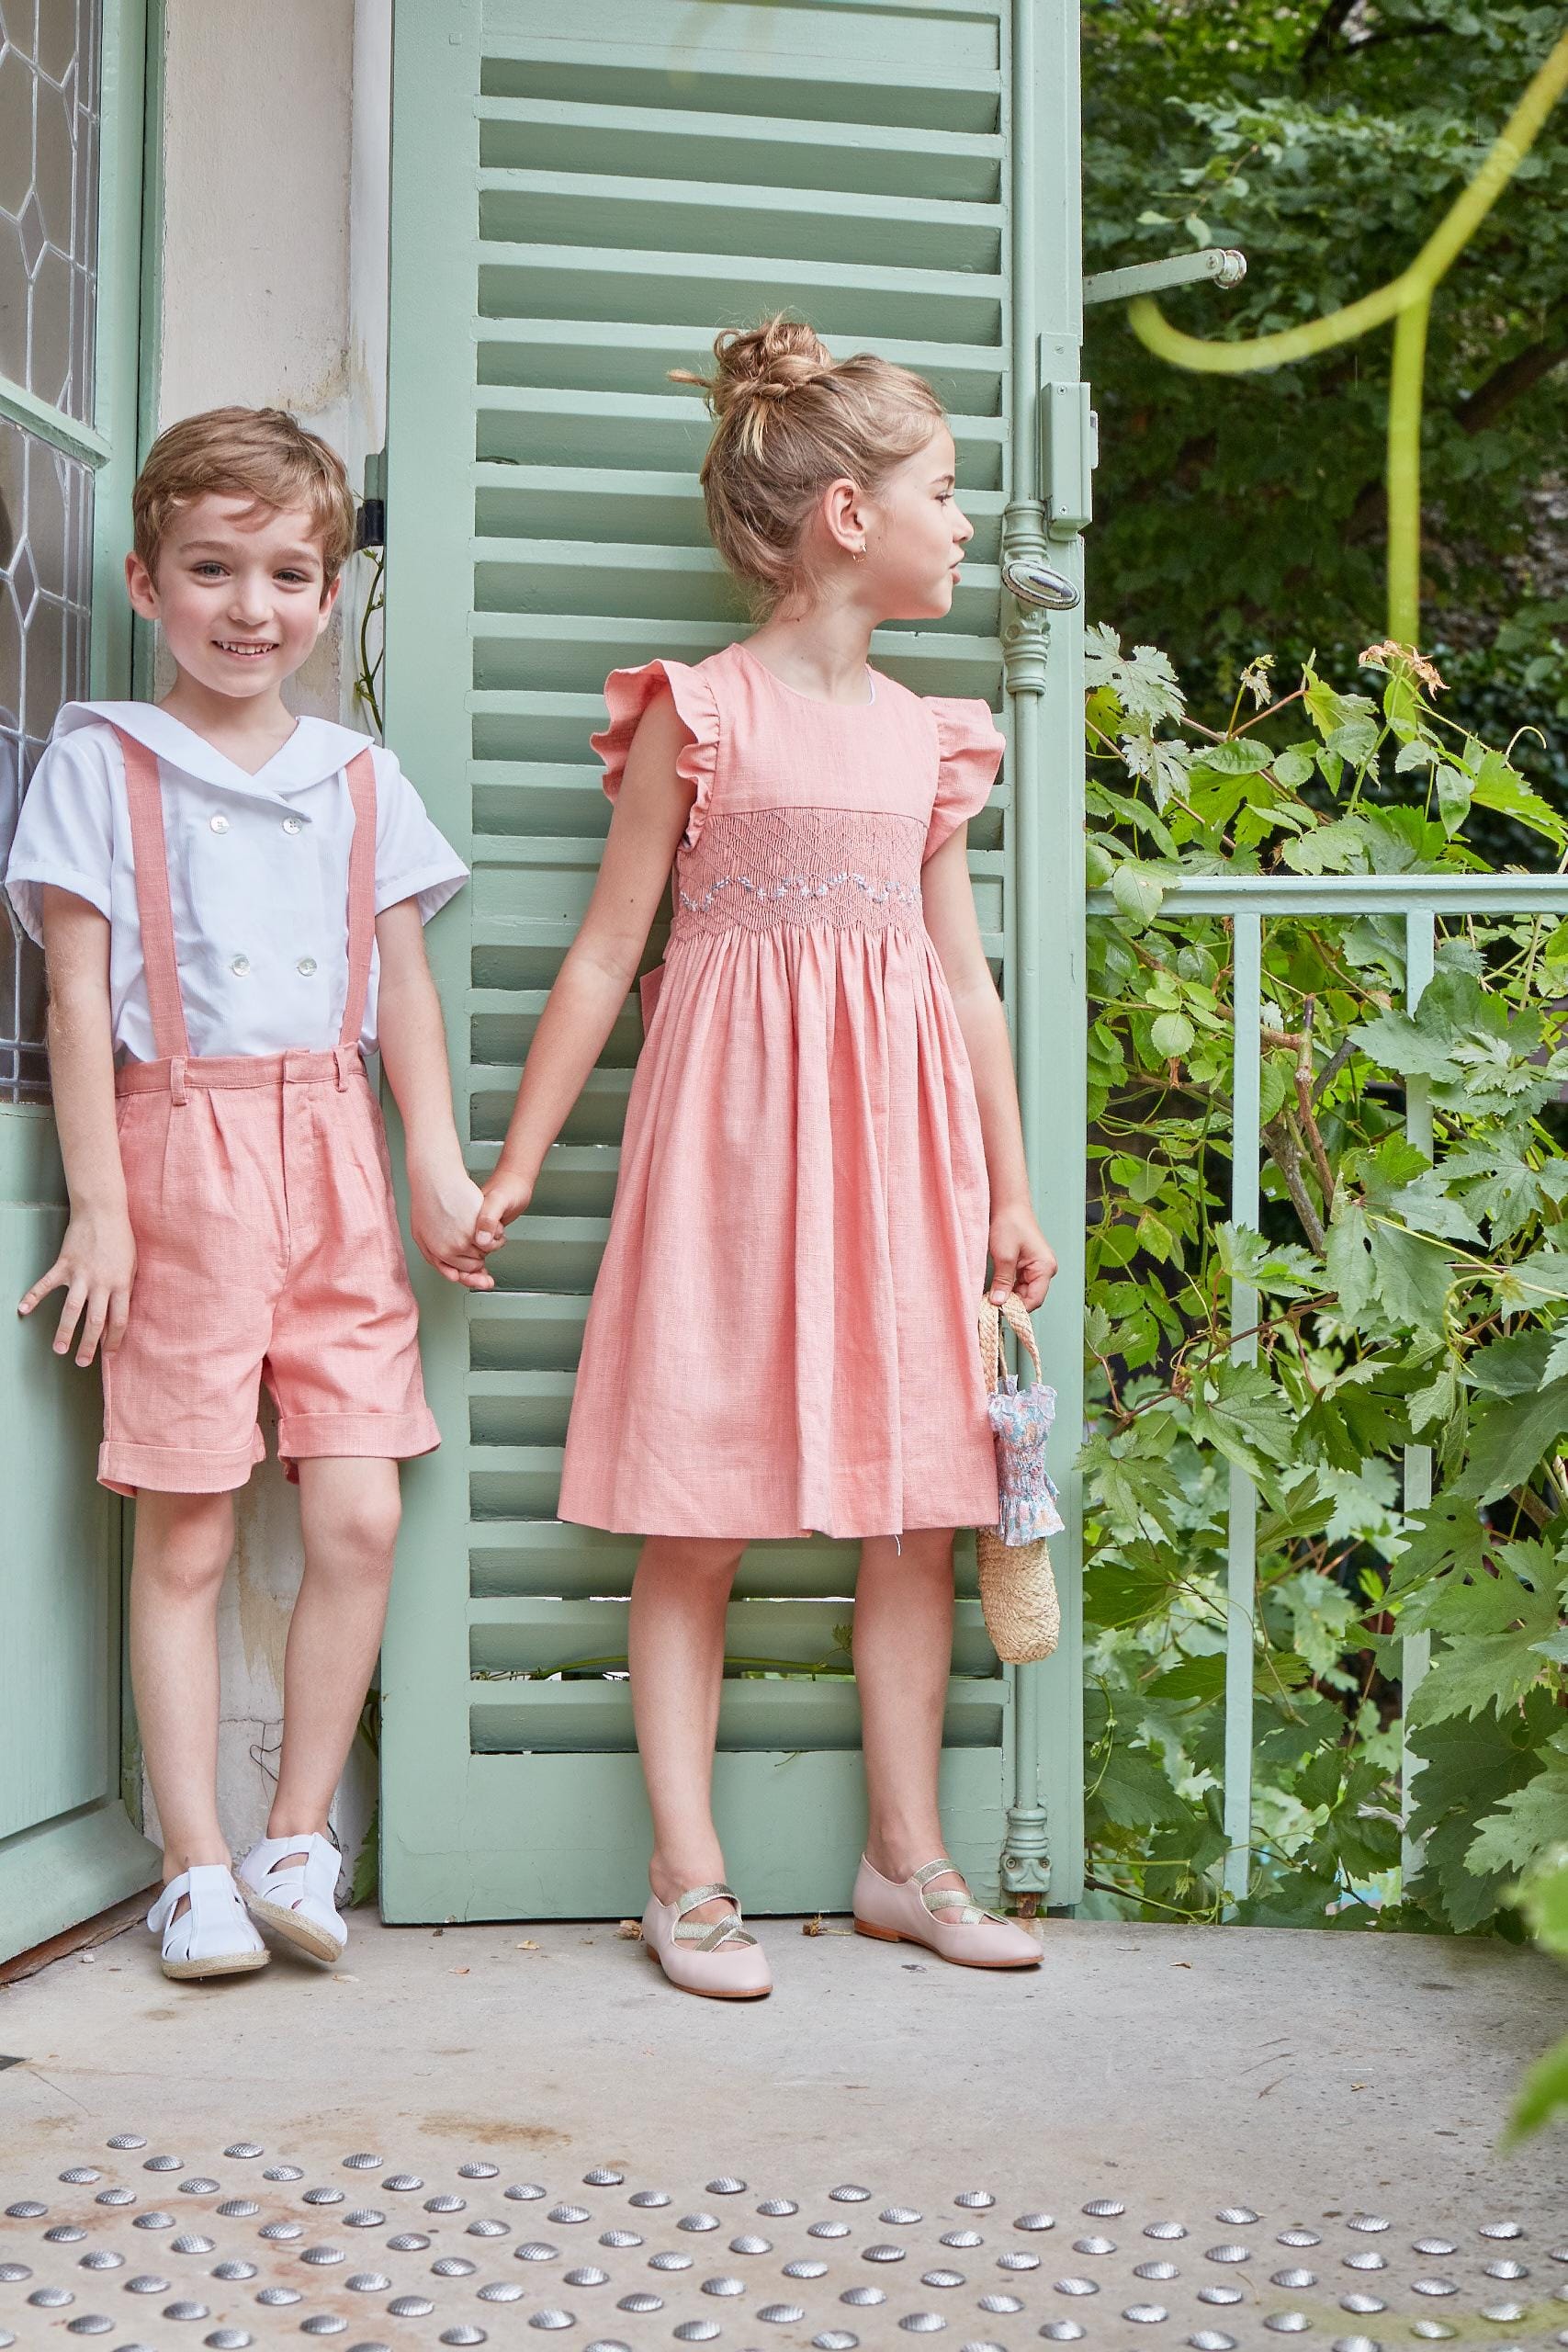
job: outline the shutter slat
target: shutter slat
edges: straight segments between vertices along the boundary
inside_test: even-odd
[[[634,1753],[636,1745],[629,1685],[614,1681],[520,1682],[475,1679],[471,1684],[470,1722],[474,1753]],[[861,1709],[852,1681],[728,1679],[719,1703],[718,1753],[750,1750],[859,1750]],[[998,1746],[1004,1710],[1001,1682],[956,1678],[949,1685],[942,1737],[944,1749]]]

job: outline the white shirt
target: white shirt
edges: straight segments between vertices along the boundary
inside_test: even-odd
[[[111,724],[145,744],[159,756],[176,963],[193,1056],[272,1055],[290,1048],[325,1049],[336,1045],[347,991],[346,877],[354,821],[345,770],[355,753],[371,748],[378,788],[375,911],[414,898],[425,922],[462,887],[468,870],[430,820],[394,755],[351,729],[314,718],[300,718],[290,739],[257,774],[248,775],[181,721],[145,703],[66,704],[24,797],[4,883],[21,926],[41,944],[41,888],[51,884],[87,901],[109,920],[113,1038],[119,1059],[156,1059],[145,986],[123,758]],[[362,1041],[367,1053],[377,1049],[378,960],[373,954]]]

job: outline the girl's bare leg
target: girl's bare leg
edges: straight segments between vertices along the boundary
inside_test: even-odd
[[[655,1895],[667,1904],[686,1890],[725,1880],[725,1864],[711,1813],[711,1783],[723,1675],[726,1611],[736,1568],[745,1546],[736,1542],[650,1537],[644,1542],[633,1585],[628,1635],[634,1718],[655,1834],[649,1877]],[[717,1900],[688,1915],[694,1923],[728,1915],[730,1905]]]
[[[865,1540],[862,1547],[853,1620],[853,1657],[860,1696],[868,1805],[867,1859],[877,1872],[897,1883],[945,1851],[938,1798],[938,1778],[952,1647],[953,1607],[952,1529],[905,1531],[898,1549],[890,1536]],[[964,1883],[954,1872],[932,1881],[933,1890]]]

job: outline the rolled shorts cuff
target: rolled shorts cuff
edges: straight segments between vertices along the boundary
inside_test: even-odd
[[[434,1419],[427,1408],[404,1413],[344,1412],[279,1415],[277,1445],[279,1458],[288,1466],[301,1460],[322,1458],[410,1459],[436,1450],[442,1441]]]
[[[265,1443],[259,1425],[254,1429],[248,1449],[219,1451],[185,1447],[163,1447],[107,1438],[100,1447],[97,1475],[99,1483],[119,1495],[133,1498],[141,1490],[196,1494],[231,1492],[245,1486],[254,1466],[265,1458]]]

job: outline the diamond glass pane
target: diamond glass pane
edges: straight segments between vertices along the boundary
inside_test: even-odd
[[[90,421],[93,408],[99,103],[99,0],[0,0],[0,374],[74,418]]]
[[[11,423],[0,420],[0,867],[4,865],[22,791],[45,745],[59,706],[89,693],[91,547],[93,481],[91,469]],[[46,1099],[48,1091],[43,1042],[43,958],[19,931],[7,901],[0,938],[0,1102]]]

